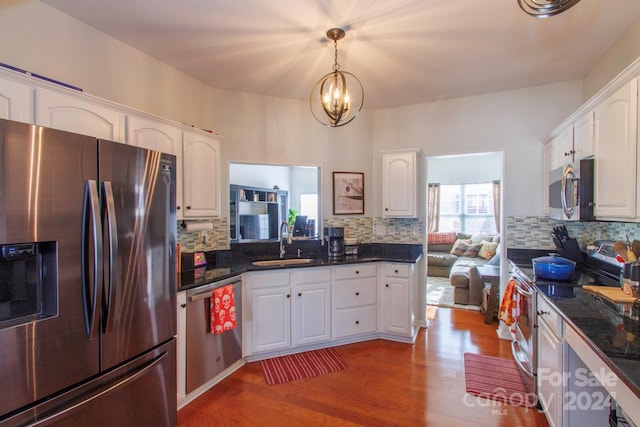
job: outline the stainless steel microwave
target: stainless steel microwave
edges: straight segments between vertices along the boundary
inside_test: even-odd
[[[594,160],[591,158],[568,164],[549,172],[548,211],[548,216],[553,219],[569,221],[591,221],[595,220],[594,211]]]

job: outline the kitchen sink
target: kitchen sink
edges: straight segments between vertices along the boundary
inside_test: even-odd
[[[252,264],[256,266],[264,266],[262,267],[271,266],[283,266],[290,265],[307,264],[312,263],[317,261],[315,259],[307,258],[292,258],[288,259],[273,259],[269,260],[253,261]]]

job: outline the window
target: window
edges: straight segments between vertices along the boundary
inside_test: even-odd
[[[466,234],[495,234],[496,232],[493,204],[492,183],[476,183],[472,184],[441,185],[440,190],[439,230],[462,232]]]

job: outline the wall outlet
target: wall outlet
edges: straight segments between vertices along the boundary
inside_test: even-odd
[[[412,229],[412,232],[414,236],[416,236],[420,235],[420,226],[418,225],[414,225]]]
[[[376,224],[375,229],[375,233],[376,235],[381,236],[386,234],[386,230],[384,225],[382,224]]]

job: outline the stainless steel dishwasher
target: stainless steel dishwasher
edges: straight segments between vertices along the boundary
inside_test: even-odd
[[[224,370],[242,357],[242,313],[241,309],[242,297],[242,283],[240,275],[232,278],[211,283],[187,291],[186,330],[186,392],[190,393],[219,374]],[[233,284],[237,323],[236,328],[217,334],[210,332],[210,306],[213,302],[211,297],[214,289]]]

